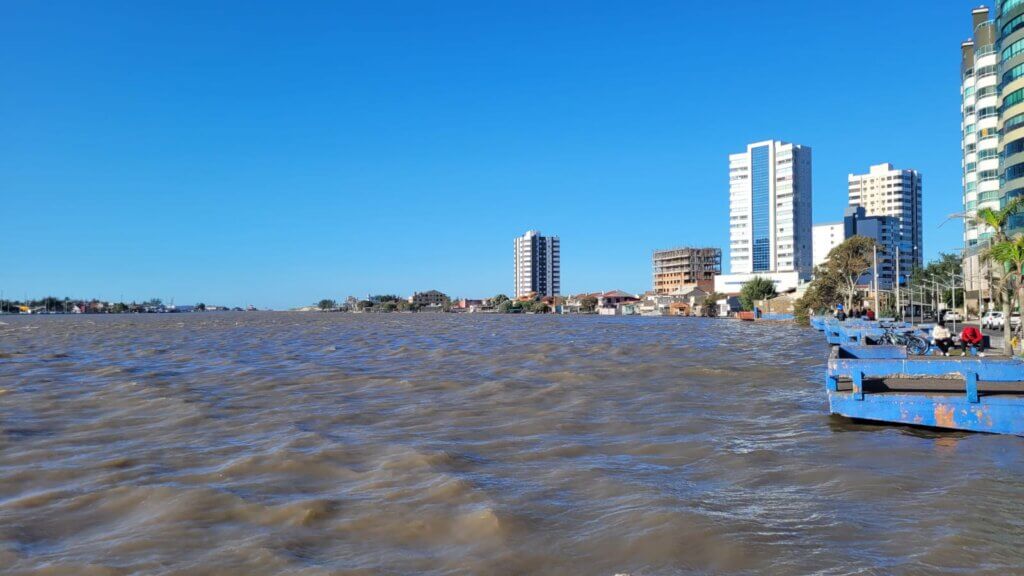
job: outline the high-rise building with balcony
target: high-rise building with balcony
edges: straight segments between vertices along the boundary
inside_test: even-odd
[[[915,269],[923,266],[922,185],[921,175],[915,170],[897,169],[891,164],[885,163],[870,167],[869,173],[858,175],[852,174],[848,175],[849,197],[849,206],[854,207],[863,207],[867,217],[894,217],[898,223],[896,234],[899,249],[901,273],[908,275]]]
[[[795,288],[799,283],[810,278],[813,266],[811,154],[809,147],[772,140],[748,145],[746,152],[729,156],[730,192],[730,274],[716,278],[716,291],[735,294],[744,283],[755,276],[767,277],[774,281],[779,292]]]
[[[979,136],[978,153],[978,169],[979,181],[984,171],[990,171],[993,163],[981,154],[981,138],[989,131],[998,131],[999,154],[993,157],[998,163],[999,202],[1002,207],[1007,201],[1024,195],[1024,0],[999,0],[996,21],[977,24],[975,30],[975,109]],[[981,56],[980,46],[989,36],[993,36],[999,63],[994,79],[985,64],[989,62],[989,56]],[[1009,219],[1009,234],[1024,232],[1024,214],[1016,214]],[[994,87],[998,92],[998,110],[992,110],[991,91]],[[982,244],[991,231],[979,231],[977,244]],[[977,207],[991,205],[979,194]],[[991,128],[993,120],[997,121],[996,130]]]
[[[556,236],[542,236],[540,232],[531,230],[514,240],[515,288],[516,298],[533,295],[539,297],[560,295],[560,239]]]
[[[984,208],[1001,209],[1008,200],[1024,194],[1024,0],[998,0],[995,20],[990,19],[990,10],[982,6],[971,11],[973,37],[961,45],[961,95],[962,131],[964,278],[968,302],[974,302],[981,308],[992,299],[991,271],[980,255],[990,242],[995,230],[974,221],[978,211]],[[1024,215],[1017,215],[1010,218],[1007,230],[1010,234],[1024,231]]]
[[[715,277],[721,273],[722,253],[720,248],[702,248],[682,247],[665,250],[658,250],[653,253],[653,287],[656,294],[668,294],[687,286],[695,285],[707,291],[713,290]]]

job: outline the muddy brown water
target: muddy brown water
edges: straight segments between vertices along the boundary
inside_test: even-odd
[[[0,572],[7,574],[596,574],[1024,574],[1024,439],[856,424],[827,415],[822,379],[827,349],[820,334],[796,327],[694,319],[396,314],[213,313],[186,315],[55,317],[0,317]]]

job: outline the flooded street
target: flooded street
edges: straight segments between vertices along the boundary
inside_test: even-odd
[[[414,314],[211,313],[166,315],[0,318],[0,573],[89,575],[124,574],[634,574],[1024,574],[1024,439],[857,424],[828,416],[823,383],[827,346],[819,333],[797,327],[696,319]]]

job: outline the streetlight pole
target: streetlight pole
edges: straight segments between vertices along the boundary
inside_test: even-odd
[[[877,254],[877,244],[873,248],[873,266],[874,300],[874,306],[876,317],[879,313],[879,284],[878,277]]]
[[[900,286],[901,282],[900,271],[900,253],[899,246],[897,246],[896,250],[895,271],[896,269],[895,280],[896,284],[895,288],[896,302],[896,306],[900,316],[900,322],[904,321],[904,314],[901,303],[901,297]]]
[[[953,317],[953,332],[956,333],[956,297],[955,274],[951,271],[951,284],[952,298],[951,309],[953,312],[952,319]]]

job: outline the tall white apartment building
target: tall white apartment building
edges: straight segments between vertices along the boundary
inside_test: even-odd
[[[560,295],[560,239],[556,236],[542,236],[540,232],[531,230],[514,240],[515,280],[515,294],[517,298],[534,294],[539,297]]]
[[[773,279],[779,292],[792,289],[811,276],[813,263],[811,149],[800,145],[771,140],[748,145],[746,151],[729,157],[730,188],[730,274],[716,277],[716,292],[738,293],[743,283],[756,276]]]
[[[856,175],[851,173],[848,177],[850,207],[863,207],[867,217],[883,216],[894,217],[899,221],[898,240],[901,273],[911,274],[912,270],[923,266],[922,231],[922,179],[920,173],[914,170],[894,168],[892,164],[885,163],[871,166],[868,174]]]
[[[993,302],[992,270],[988,261],[980,256],[995,233],[992,229],[975,221],[978,210],[984,208],[1001,209],[1007,199],[1019,194],[1022,187],[1019,179],[1024,173],[1020,166],[1024,144],[1024,59],[1024,3],[1017,1],[997,2],[997,19],[991,20],[989,8],[981,7],[972,10],[972,38],[961,45],[961,110],[964,231],[964,255],[963,266],[967,300],[981,309]],[[1019,216],[1011,218],[1010,227],[1015,233],[1024,225]]]

